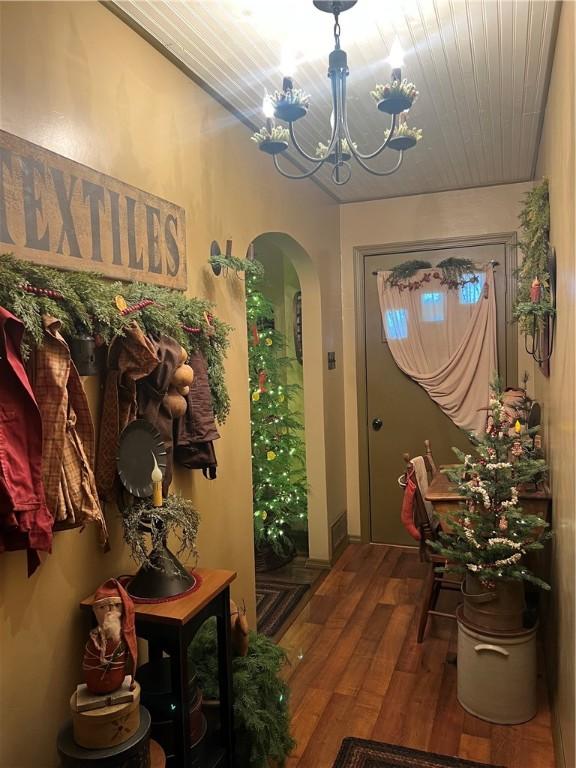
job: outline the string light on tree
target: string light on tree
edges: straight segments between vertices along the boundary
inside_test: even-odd
[[[286,370],[294,362],[286,357],[284,337],[274,329],[274,312],[271,303],[264,297],[254,276],[249,274],[246,279],[247,332],[248,336],[252,448],[254,526],[257,550],[270,545],[280,554],[291,550],[290,529],[293,524],[306,518],[307,493],[304,444],[301,436],[303,428],[300,415],[294,411],[294,395],[298,387],[286,384]]]

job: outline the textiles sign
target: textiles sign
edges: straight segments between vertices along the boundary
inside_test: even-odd
[[[0,130],[0,252],[11,252],[18,257],[41,264],[75,270],[94,271],[111,278],[142,281],[182,289],[186,289],[185,209]]]

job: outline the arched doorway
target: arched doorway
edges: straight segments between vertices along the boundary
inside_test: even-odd
[[[326,457],[324,434],[324,414],[320,286],[315,266],[305,249],[292,237],[284,233],[270,232],[258,236],[251,242],[256,259],[262,262],[271,276],[270,281],[282,277],[272,289],[279,307],[283,306],[283,330],[291,348],[295,352],[294,327],[294,295],[299,289],[301,296],[301,315],[302,361],[299,373],[302,385],[302,404],[304,419],[304,438],[306,454],[307,494],[307,518],[308,557],[310,562],[328,564],[330,559],[329,531],[327,510]],[[295,377],[299,374],[297,369],[291,373]]]

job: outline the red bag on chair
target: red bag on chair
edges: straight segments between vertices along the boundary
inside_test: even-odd
[[[417,485],[414,477],[415,473],[414,467],[410,466],[406,473],[405,478],[406,482],[401,512],[401,520],[408,533],[417,541],[421,541],[421,534],[414,522],[414,508]]]

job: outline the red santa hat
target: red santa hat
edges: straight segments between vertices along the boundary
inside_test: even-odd
[[[130,672],[133,680],[137,665],[137,644],[135,628],[135,614],[134,603],[122,585],[116,579],[112,578],[103,583],[96,591],[92,603],[93,608],[98,605],[113,604],[121,604],[123,609],[121,622],[122,630],[122,634],[131,662],[131,667]]]

